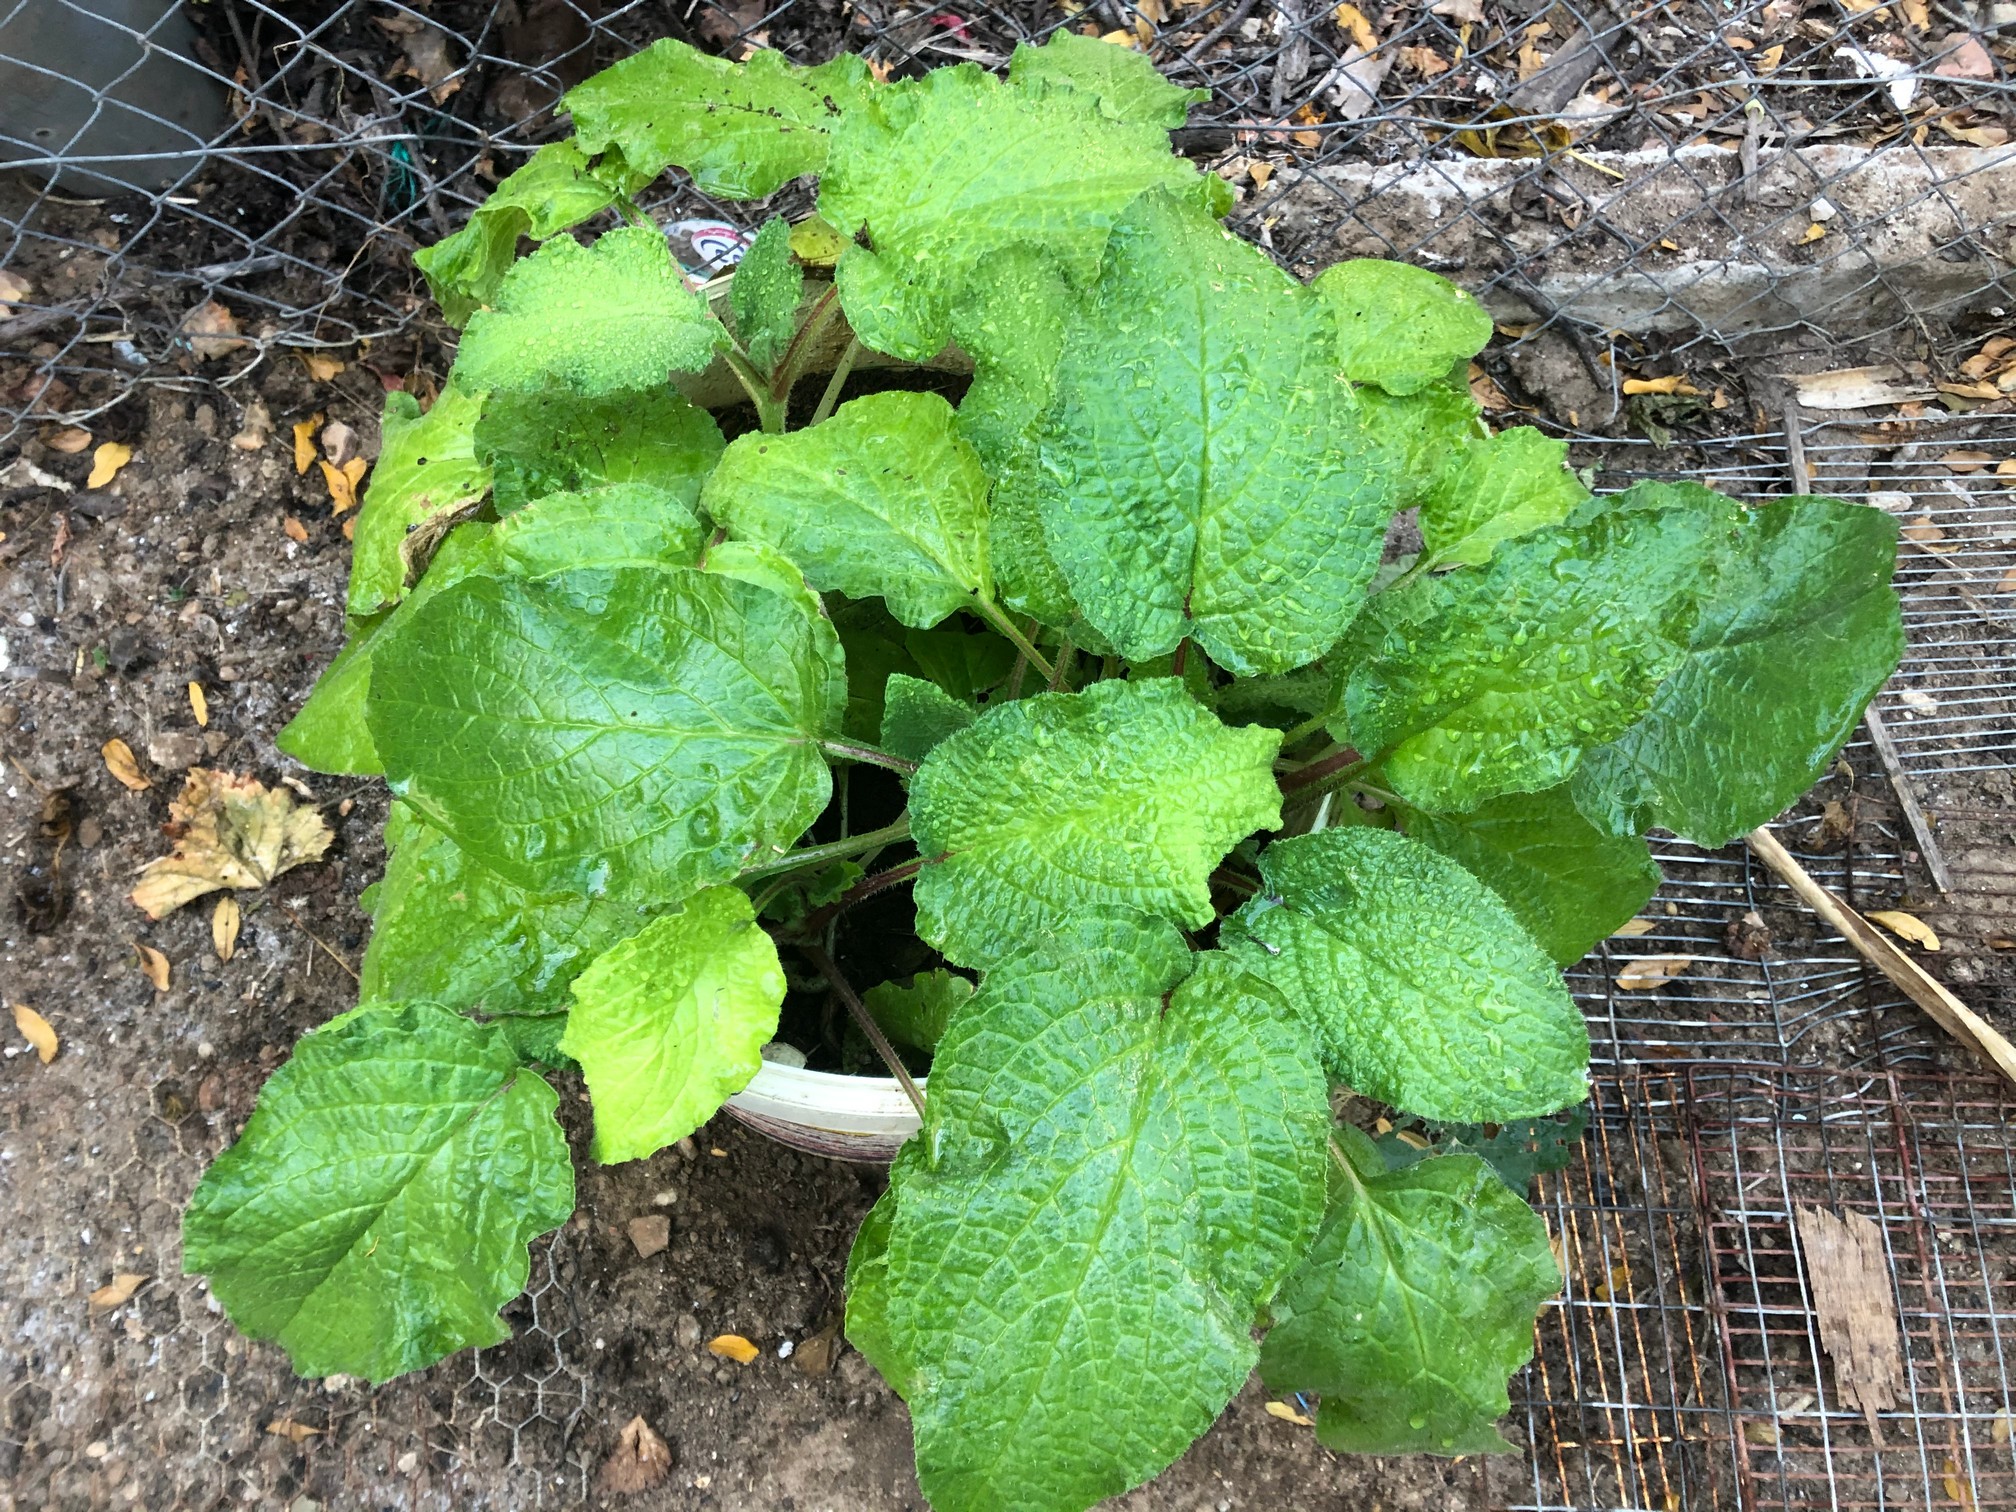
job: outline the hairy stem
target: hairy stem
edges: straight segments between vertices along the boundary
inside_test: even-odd
[[[1054,692],[1064,687],[1070,674],[1076,655],[1076,646],[1067,635],[1058,654],[1054,670],[1048,681],[1048,690]]]
[[[866,898],[911,880],[922,870],[926,860],[919,857],[867,877],[842,894],[839,898],[808,915],[797,928],[804,937],[816,939],[831,921]]]
[[[976,598],[972,606],[987,622],[1013,644],[1030,665],[1047,681],[1056,676],[1055,667],[1036,648],[1031,641],[1014,623],[1012,618],[990,599]]]
[[[723,350],[724,360],[756,408],[760,427],[767,434],[781,433],[785,428],[785,404],[772,394],[770,386],[738,348],[731,346]]]
[[[832,739],[826,739],[819,742],[821,749],[837,759],[879,766],[906,776],[916,773],[917,763],[864,743]]]
[[[826,979],[894,1078],[898,1081],[921,1118],[924,1112],[923,1094],[902,1063],[888,1039],[825,949],[818,944],[804,943],[799,948]]]
[[[815,426],[827,419],[833,411],[846,382],[863,350],[858,339],[851,339],[833,373],[809,423]]]
[[[801,376],[818,337],[839,309],[837,286],[829,284],[802,325],[795,331],[775,367],[771,383],[771,392],[780,402],[786,401]]]
[[[1329,722],[1331,716],[1327,713],[1316,715],[1293,727],[1284,734],[1282,745],[1283,750],[1291,748],[1308,738],[1323,731]]]
[[[744,867],[738,879],[749,879],[786,873],[836,860],[846,859],[908,838],[911,833],[907,813],[883,828],[834,841],[793,850],[769,860],[755,862]]]
[[[1277,782],[1284,795],[1296,794],[1321,783],[1330,786],[1338,785],[1370,764],[1352,747],[1341,746],[1316,760],[1281,775]]]

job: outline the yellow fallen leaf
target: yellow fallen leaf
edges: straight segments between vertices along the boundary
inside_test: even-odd
[[[297,476],[304,475],[316,459],[316,448],[314,438],[325,418],[322,412],[316,412],[307,419],[297,422],[291,427],[294,446],[294,459]]]
[[[1757,73],[1764,74],[1774,72],[1781,64],[1785,51],[1784,44],[1776,44],[1756,54],[1752,62]]]
[[[326,460],[318,461],[333,503],[332,514],[341,515],[355,507],[357,502],[356,491],[368,468],[368,462],[362,457],[353,457],[339,468]]]
[[[1266,1413],[1276,1418],[1302,1427],[1314,1427],[1314,1420],[1288,1404],[1280,1401],[1269,1401],[1264,1404]]]
[[[347,363],[320,353],[309,353],[304,356],[304,362],[312,379],[319,382],[327,382],[347,370]]]
[[[2016,593],[2016,567],[2012,567],[2006,571],[1999,583],[1996,592],[2005,594]]]
[[[1936,459],[1957,472],[1966,473],[1978,472],[1996,463],[1996,458],[1983,450],[1950,450]]]
[[[134,452],[130,446],[116,442],[106,442],[100,444],[93,453],[93,465],[85,486],[90,489],[102,488],[113,480],[121,469],[131,461]]]
[[[1657,927],[1656,921],[1640,917],[1636,917],[1627,921],[1613,932],[1613,938],[1629,938],[1645,935]]]
[[[1338,5],[1333,13],[1336,24],[1349,35],[1355,44],[1366,53],[1377,52],[1380,39],[1368,20],[1355,4],[1344,3]]]
[[[743,1336],[732,1334],[723,1334],[709,1341],[706,1348],[717,1357],[733,1360],[746,1365],[756,1359],[760,1353],[759,1348]]]
[[[199,682],[191,681],[188,685],[188,693],[193,715],[198,726],[207,728],[208,720],[207,698]]]
[[[32,291],[32,285],[18,274],[10,270],[0,270],[0,304],[12,304],[25,300]]]
[[[1908,24],[1918,31],[1925,31],[1930,25],[1929,5],[1926,0],[1901,0],[1900,8]]]
[[[298,804],[291,791],[268,788],[254,779],[203,768],[190,768],[181,795],[169,805],[178,844],[173,855],[149,863],[131,897],[151,918],[158,919],[193,899],[221,889],[258,889],[294,866],[322,858],[334,836],[315,808]]]
[[[1938,544],[1945,540],[1945,532],[1928,515],[1918,516],[1899,531],[1902,538],[1934,554],[1948,554],[1955,548]]]
[[[2005,1413],[1994,1420],[1991,1430],[1992,1442],[1997,1445],[2007,1444],[2011,1437],[2012,1421],[2010,1415]]]
[[[78,454],[91,445],[91,432],[80,428],[70,427],[61,429],[45,438],[45,444],[55,451],[65,454]]]
[[[1628,991],[1653,990],[1687,971],[1692,963],[1693,958],[1685,956],[1656,956],[1632,961],[1619,973],[1616,983],[1619,989]]]
[[[1976,1512],[1977,1506],[1968,1478],[1955,1458],[1949,1454],[1945,1459],[1942,1471],[1942,1485],[1949,1501],[1967,1512]]]
[[[1248,174],[1255,187],[1264,189],[1275,171],[1274,165],[1266,162],[1253,162],[1248,165]]]
[[[309,538],[307,528],[296,516],[288,515],[283,518],[283,532],[289,539],[304,545]]]
[[[1753,1419],[1744,1422],[1742,1432],[1746,1441],[1759,1446],[1769,1448],[1780,1444],[1780,1435],[1776,1423],[1771,1421]]]
[[[1865,916],[1898,936],[1929,951],[1937,952],[1941,950],[1941,943],[1935,931],[1921,920],[1911,914],[1894,910],[1878,910],[1869,913]]]
[[[312,1437],[320,1435],[324,1430],[296,1421],[290,1417],[282,1417],[267,1424],[264,1431],[270,1435],[285,1437],[297,1445]]]
[[[134,792],[150,789],[153,783],[139,769],[137,759],[129,746],[122,739],[114,738],[101,745],[101,755],[110,773],[123,785]]]
[[[146,1274],[130,1273],[116,1273],[110,1283],[90,1293],[87,1300],[94,1310],[109,1310],[120,1306],[131,1299],[150,1278]]]
[[[235,953],[235,947],[241,925],[241,909],[234,895],[227,893],[218,900],[211,922],[213,947],[220,962],[229,962]]]
[[[1625,395],[1657,394],[1662,395],[1699,395],[1702,391],[1690,384],[1684,375],[1675,374],[1652,379],[1627,379],[1623,381],[1622,390]]]
[[[143,973],[157,992],[165,993],[169,990],[171,982],[171,966],[166,956],[154,947],[135,941],[134,946],[138,955]]]
[[[1809,224],[1808,228],[1798,239],[1798,245],[1808,245],[1814,243],[1824,238],[1827,233],[1824,224],[1816,221]]]
[[[53,1028],[44,1017],[31,1007],[19,1003],[12,1005],[13,1018],[17,1030],[35,1050],[41,1063],[46,1065],[52,1061],[58,1052],[59,1040]]]

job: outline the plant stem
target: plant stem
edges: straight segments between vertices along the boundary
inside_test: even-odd
[[[794,332],[774,370],[771,387],[773,396],[786,403],[819,336],[839,308],[836,285],[829,284],[826,290],[819,298],[804,323]]]
[[[835,860],[847,859],[862,852],[874,850],[909,837],[910,826],[907,813],[884,828],[826,843],[793,850],[775,858],[746,865],[739,874],[739,879],[749,879],[786,873]]]
[[[855,1022],[893,1076],[901,1085],[920,1117],[924,1114],[923,1094],[904,1066],[887,1038],[824,948],[815,943],[803,943],[799,948],[827,980],[848,1010]]]
[[[1076,654],[1075,645],[1067,635],[1058,655],[1055,668],[1048,681],[1048,690],[1053,692],[1058,691],[1065,685],[1071,671]]]
[[[994,628],[1013,644],[1021,654],[1047,681],[1056,676],[1055,668],[1035,647],[1028,637],[1013,622],[1012,618],[990,599],[976,597],[973,607]]]
[[[1307,764],[1280,776],[1277,783],[1284,795],[1294,794],[1320,783],[1334,787],[1370,764],[1354,748],[1342,746]]]
[[[1390,592],[1403,588],[1425,574],[1437,564],[1425,549],[1415,559],[1413,563],[1381,591]]]
[[[850,375],[862,350],[858,339],[851,339],[833,373],[809,423],[815,426],[827,419],[833,411],[847,379]]]
[[[916,773],[917,763],[864,743],[828,739],[818,742],[822,750],[838,759],[880,766],[906,776]]]
[[[840,914],[869,897],[914,878],[925,864],[924,858],[919,857],[867,877],[849,889],[833,902],[818,909],[804,919],[796,928],[805,938],[816,938]]]
[[[774,397],[768,384],[739,349],[731,346],[723,350],[723,357],[756,408],[760,427],[767,434],[781,433],[785,428],[785,404]]]
[[[1323,731],[1328,724],[1330,716],[1326,713],[1313,716],[1289,730],[1283,737],[1282,749],[1286,750],[1315,734]]]

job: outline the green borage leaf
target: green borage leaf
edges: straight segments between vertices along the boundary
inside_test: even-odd
[[[510,1337],[496,1311],[527,1283],[529,1238],[565,1223],[573,1211],[574,1188],[566,1141],[553,1116],[558,1099],[542,1079],[521,1066],[506,1034],[431,1004],[391,1004],[357,1010],[308,1035],[266,1086],[242,1137],[206,1171],[184,1217],[184,1266],[209,1278],[212,1291],[245,1334],[281,1343],[301,1375],[355,1374],[379,1382],[427,1366],[457,1350]]]
[[[480,500],[491,486],[491,468],[476,455],[474,435],[486,396],[452,381],[424,414],[411,394],[387,393],[381,420],[381,448],[358,515],[346,612],[358,616],[369,615],[398,602],[418,573],[405,548],[416,527]]]
[[[773,217],[761,228],[735,269],[729,288],[737,333],[751,362],[763,375],[770,373],[790,342],[793,323],[803,292],[804,276],[791,251],[791,226],[781,218]]]
[[[505,515],[549,494],[587,491],[617,484],[647,484],[676,496],[689,510],[697,507],[701,485],[726,445],[713,417],[670,388],[663,387],[586,397],[564,390],[490,395],[474,428],[475,454],[492,469],[496,511]]]
[[[1041,45],[1018,44],[1010,60],[1010,83],[1027,86],[1038,82],[1061,84],[1096,96],[1103,114],[1112,120],[1171,129],[1184,125],[1191,106],[1209,100],[1209,89],[1176,87],[1166,80],[1143,53],[1068,31],[1057,31]]]

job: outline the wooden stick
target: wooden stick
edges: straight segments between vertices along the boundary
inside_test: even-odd
[[[1896,746],[1876,705],[1872,702],[1865,712],[1865,725],[1919,849],[1920,854],[1937,888],[1943,893],[1953,891],[1952,876],[1927,816],[1903,767]]]
[[[1816,881],[1766,828],[1760,827],[1746,837],[1751,850],[1851,945],[1948,1033],[1986,1059],[2011,1082],[2016,1084],[2016,1047],[1927,973],[1868,922]]]

